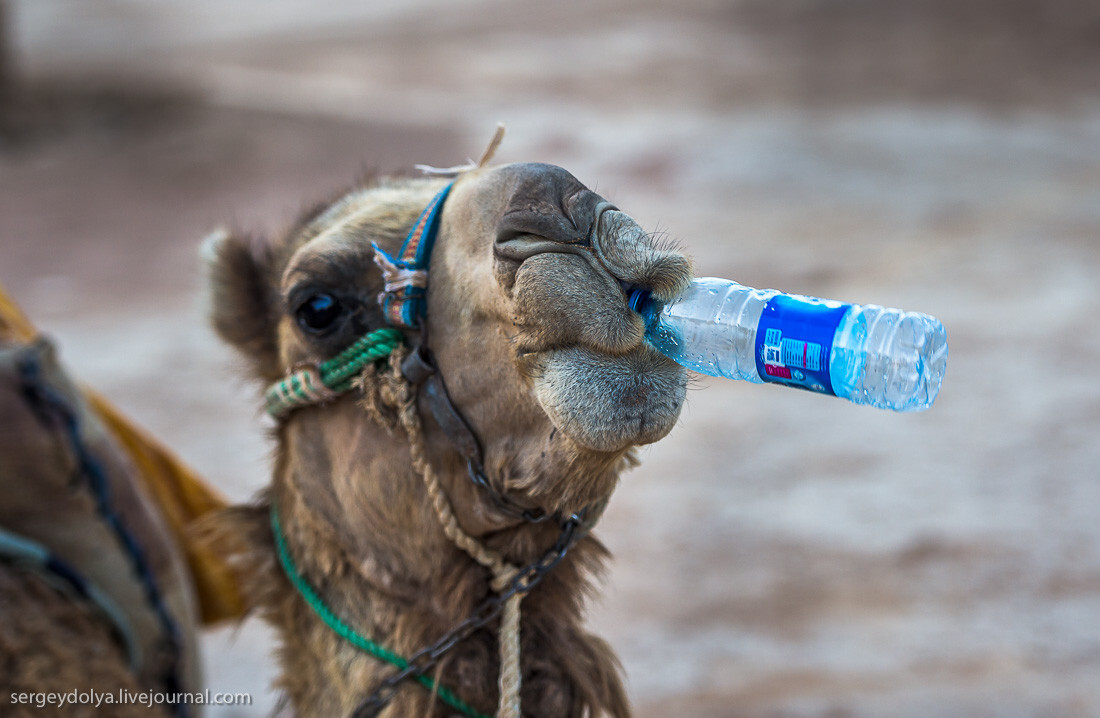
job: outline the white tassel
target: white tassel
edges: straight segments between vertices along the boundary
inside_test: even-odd
[[[485,167],[491,161],[504,138],[506,127],[503,122],[498,124],[488,146],[478,161],[468,158],[466,163],[446,168],[440,168],[429,165],[421,164],[414,165],[416,169],[426,175],[431,176],[454,177],[479,168]]]

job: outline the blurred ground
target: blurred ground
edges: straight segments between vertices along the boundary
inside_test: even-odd
[[[663,230],[696,257],[697,271],[757,286],[926,311],[944,320],[951,349],[948,375],[936,407],[919,415],[891,415],[795,391],[698,379],[678,427],[624,481],[600,530],[616,557],[591,623],[622,655],[638,715],[747,718],[1100,716],[1100,398],[1100,334],[1090,328],[1100,305],[1100,3],[1063,0],[822,0],[510,2],[495,0],[307,3],[303,0],[189,0],[20,0],[8,3],[22,92],[6,109],[11,127],[0,150],[0,281],[57,340],[75,373],[104,391],[235,499],[246,499],[267,481],[266,441],[255,390],[238,381],[234,360],[206,328],[200,296],[199,239],[225,221],[258,232],[277,232],[303,206],[369,171],[454,164],[480,152],[497,120],[510,125],[500,159],[560,163],[650,228]],[[208,680],[214,690],[253,691],[258,705],[211,715],[260,716],[272,707],[270,637],[255,621],[207,637]]]

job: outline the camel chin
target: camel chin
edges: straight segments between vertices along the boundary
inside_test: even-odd
[[[626,355],[612,356],[579,347],[556,349],[540,352],[535,359],[534,387],[537,400],[555,426],[575,443],[589,450],[610,453],[623,451],[633,446],[653,443],[668,434],[677,420],[686,395],[686,370],[643,343]]]

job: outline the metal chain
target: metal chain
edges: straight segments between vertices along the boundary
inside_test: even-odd
[[[375,718],[394,697],[401,683],[411,678],[422,676],[435,667],[444,655],[479,629],[485,627],[499,616],[507,600],[515,595],[527,593],[540,583],[545,576],[562,561],[567,553],[584,534],[580,529],[583,523],[584,511],[572,515],[562,523],[562,531],[554,545],[538,559],[517,572],[505,590],[488,598],[479,605],[470,616],[434,643],[420,650],[410,658],[406,667],[383,681],[371,696],[361,703],[352,714],[352,718]]]
[[[541,523],[554,519],[562,519],[560,513],[549,513],[541,509],[526,508],[512,500],[505,494],[497,490],[490,482],[481,463],[475,458],[467,458],[467,472],[472,482],[483,490],[496,509],[509,516],[522,519],[529,523],[536,524]]]

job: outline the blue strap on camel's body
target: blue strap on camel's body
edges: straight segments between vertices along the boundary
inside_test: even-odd
[[[74,593],[80,598],[89,601],[100,610],[112,625],[125,649],[131,670],[135,672],[140,671],[142,659],[141,648],[131,623],[126,614],[107,593],[66,561],[51,552],[47,547],[25,536],[0,528],[0,558],[42,573],[50,582]]]
[[[45,413],[57,422],[76,461],[77,475],[91,492],[97,512],[126,553],[135,574],[141,583],[146,599],[153,610],[162,633],[160,640],[165,658],[159,676],[162,688],[167,695],[178,696],[182,693],[180,669],[182,637],[176,620],[169,607],[152,565],[144,549],[113,503],[109,478],[106,469],[86,444],[83,424],[79,413],[62,394],[46,381],[40,361],[32,354],[21,360],[18,367],[25,397],[37,411]],[[170,704],[175,715],[182,718],[192,715],[190,704],[176,700]],[[9,542],[9,548],[17,545]],[[56,570],[60,564],[52,564]]]
[[[428,281],[428,268],[432,251],[438,231],[443,204],[454,184],[450,183],[435,196],[423,211],[407,236],[398,257],[391,256],[376,244],[372,244],[375,252],[375,261],[382,271],[385,284],[384,290],[379,299],[386,321],[396,328],[419,329],[421,319],[426,316],[426,296]]]

